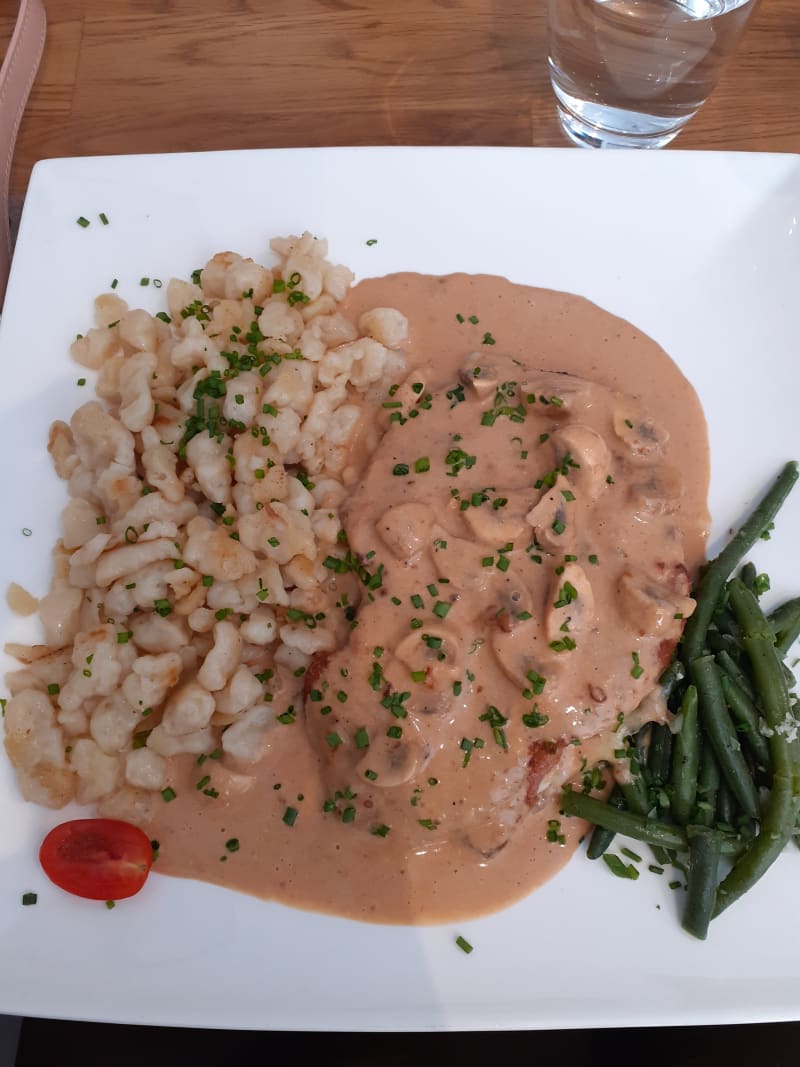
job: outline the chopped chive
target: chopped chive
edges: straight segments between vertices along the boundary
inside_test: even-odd
[[[463,936],[459,935],[455,940],[456,945],[466,954],[470,954],[473,950],[473,945],[466,940]]]
[[[634,860],[636,862],[642,862],[642,857],[628,848],[624,847],[619,851],[624,855],[630,859]]]
[[[604,853],[603,856],[604,861],[613,874],[620,878],[632,880],[638,879],[640,871],[631,864],[625,864],[617,855],[610,853]]]
[[[638,653],[634,651],[631,654],[634,665],[630,672],[631,677],[638,679],[644,672],[644,668],[640,665]]]

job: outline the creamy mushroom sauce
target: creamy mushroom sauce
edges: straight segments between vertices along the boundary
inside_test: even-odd
[[[645,696],[652,691],[690,612],[689,583],[702,559],[707,529],[708,452],[705,422],[695,391],[664,351],[634,327],[576,296],[520,286],[496,277],[398,275],[360,282],[346,306],[354,319],[367,307],[393,306],[409,317],[408,376],[363,430],[354,463],[362,468],[343,513],[352,561],[362,574],[330,572],[345,609],[362,597],[348,645],[308,670],[304,713],[289,725],[275,724],[268,753],[256,767],[239,771],[216,763],[212,777],[221,797],[211,804],[194,787],[199,772],[193,758],[175,761],[176,801],[165,805],[149,829],[161,844],[156,870],[213,882],[296,906],[381,922],[430,922],[476,915],[502,908],[550,878],[568,860],[585,826],[556,814],[559,789],[611,756]]]

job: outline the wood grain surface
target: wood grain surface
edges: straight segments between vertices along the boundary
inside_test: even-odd
[[[317,145],[418,144],[563,145],[546,68],[546,0],[46,0],[50,28],[43,61],[20,131],[12,175],[12,195],[22,197],[35,161],[54,156]],[[800,0],[762,0],[739,50],[707,105],[674,143],[681,148],[800,151]],[[0,44],[9,40],[16,0],[0,0]]]

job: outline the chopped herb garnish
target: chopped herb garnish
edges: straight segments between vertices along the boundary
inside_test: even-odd
[[[644,668],[640,665],[638,653],[634,651],[631,654],[634,666],[631,668],[630,674],[634,679],[638,679],[644,672]]]
[[[557,600],[553,603],[554,608],[559,608],[564,607],[575,601],[578,597],[577,590],[569,581],[565,582],[560,591]]]
[[[631,864],[625,864],[617,855],[605,852],[602,857],[604,861],[613,874],[620,878],[632,880],[638,879],[639,875],[638,869]]]
[[[537,728],[546,725],[549,721],[549,716],[538,712],[538,706],[534,705],[530,713],[523,714],[522,719],[524,725],[529,728]]]

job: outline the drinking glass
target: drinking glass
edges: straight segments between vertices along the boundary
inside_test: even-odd
[[[569,138],[578,144],[604,148],[623,147],[659,148],[669,143],[696,113],[715,86],[728,59],[732,56],[758,0],[548,0],[550,73],[562,127]]]

